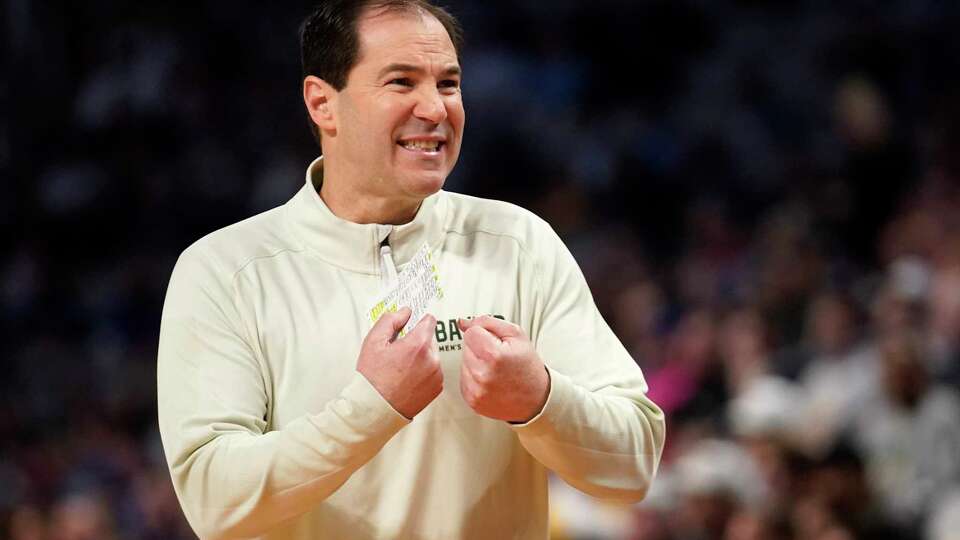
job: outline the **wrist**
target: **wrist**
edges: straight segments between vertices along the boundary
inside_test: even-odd
[[[541,414],[548,400],[550,394],[552,381],[548,370],[544,364],[542,377],[538,377],[538,381],[543,381],[537,385],[541,388],[531,394],[539,396],[539,399],[536,401],[531,413],[522,420],[518,421],[509,421],[510,424],[518,425],[527,423]]]

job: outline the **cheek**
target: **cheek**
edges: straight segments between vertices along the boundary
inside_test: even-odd
[[[363,108],[355,105],[354,103],[344,101],[339,115],[338,130],[345,143],[345,149],[349,152],[351,148],[355,148],[359,146],[360,142],[367,138],[369,119]]]
[[[465,111],[461,100],[457,99],[456,101],[452,102],[447,105],[447,112],[448,118],[451,124],[456,131],[458,135],[461,134],[465,123]]]
[[[370,152],[373,148],[372,142],[381,140],[393,142],[398,128],[402,123],[404,117],[405,103],[392,99],[373,99],[355,107],[349,120],[354,123],[351,127],[357,138],[358,148],[362,148],[365,153]],[[377,142],[377,147],[381,143]]]
[[[392,137],[399,134],[397,132],[412,116],[412,111],[415,105],[411,100],[395,98],[378,103],[375,109],[380,130]]]

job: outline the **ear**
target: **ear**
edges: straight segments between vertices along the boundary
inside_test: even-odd
[[[336,134],[336,121],[333,104],[338,93],[332,86],[322,79],[312,75],[306,77],[303,82],[303,98],[308,113],[321,132]]]

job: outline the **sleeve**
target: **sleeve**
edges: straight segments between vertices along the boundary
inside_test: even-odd
[[[194,246],[182,254],[173,272],[163,309],[158,356],[158,415],[162,441],[175,490],[188,521],[201,538],[253,537],[292,517],[305,513],[340,487],[352,473],[369,461],[408,421],[391,407],[360,373],[321,412],[299,418],[279,430],[267,432],[269,397],[266,372],[255,354],[255,342],[246,332],[229,277],[216,269],[212,259]]]
[[[537,254],[535,272],[540,284],[535,294],[532,339],[550,374],[551,386],[547,400],[541,412],[527,423],[514,426],[522,445],[537,459],[578,490],[599,498],[623,502],[637,502],[644,497],[655,475],[664,445],[665,425],[663,411],[646,396],[647,386],[641,370],[600,315],[583,275],[573,257],[556,234],[544,223],[546,233]]]

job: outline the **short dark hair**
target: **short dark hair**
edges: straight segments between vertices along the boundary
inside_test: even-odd
[[[368,10],[382,9],[388,11],[426,12],[436,18],[445,28],[454,46],[458,59],[463,42],[463,33],[460,24],[448,11],[425,0],[327,0],[320,3],[303,21],[299,29],[302,73],[301,80],[311,75],[321,78],[337,90],[341,90],[346,84],[349,72],[356,63],[359,52],[358,20]],[[308,118],[310,127],[319,145],[321,137],[319,130],[312,120]]]

